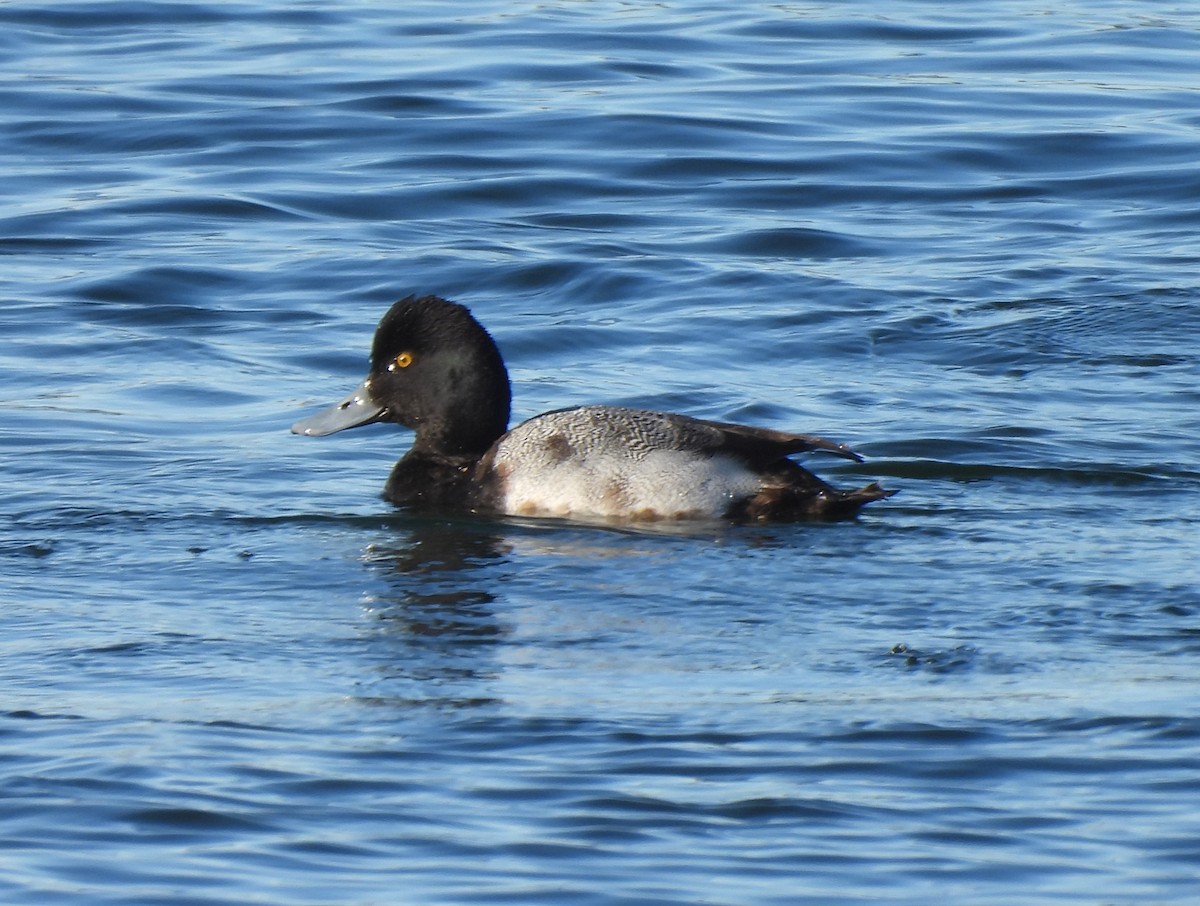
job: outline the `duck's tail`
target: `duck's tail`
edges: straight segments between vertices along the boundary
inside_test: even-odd
[[[813,517],[836,520],[853,518],[864,505],[890,497],[899,492],[894,489],[885,489],[875,481],[861,488],[850,491],[835,491],[831,494],[820,495],[813,502],[814,506]]]
[[[898,491],[885,489],[875,482],[856,490],[848,491],[839,490],[795,465],[793,472],[789,474],[787,483],[769,484],[752,497],[744,501],[730,513],[732,519],[742,522],[792,521],[814,520],[831,521],[851,519],[867,504],[894,495]]]

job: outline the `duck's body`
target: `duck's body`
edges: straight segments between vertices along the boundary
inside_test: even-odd
[[[370,375],[357,391],[336,407],[295,424],[293,432],[317,436],[376,421],[395,421],[417,432],[412,449],[393,467],[384,495],[396,505],[442,510],[628,522],[688,519],[749,521],[847,518],[864,505],[893,494],[875,484],[850,492],[835,489],[788,458],[792,454],[822,449],[859,462],[861,458],[846,446],[812,436],[706,421],[674,414],[609,406],[587,406],[545,413],[506,431],[510,405],[509,377],[493,340],[464,307],[430,296],[398,301],[381,321],[374,340]]]

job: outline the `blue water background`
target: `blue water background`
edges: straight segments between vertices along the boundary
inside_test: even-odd
[[[1192,4],[1149,2],[636,2],[115,2],[0,3],[0,400],[0,579],[0,902],[16,904],[387,904],[1194,903],[1200,895],[1200,391],[1200,14]],[[372,328],[389,302],[409,292],[437,292],[468,304],[497,337],[513,372],[516,416],[587,402],[623,403],[821,434],[855,445],[866,464],[813,458],[812,468],[842,486],[878,478],[901,492],[850,524],[662,532],[413,517],[388,508],[378,492],[409,436],[381,426],[318,441],[289,436],[288,425],[360,381]]]

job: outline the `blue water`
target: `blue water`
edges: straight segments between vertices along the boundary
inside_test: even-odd
[[[482,2],[261,4],[116,1],[0,4],[0,265],[0,444],[0,901],[9,904],[486,904],[1195,903],[1200,896],[1200,441],[1200,14],[1190,4],[1147,2],[811,3]],[[318,441],[289,436],[288,426],[361,380],[373,325],[393,299],[433,291],[468,304],[496,336],[513,371],[516,417],[589,401],[630,404],[819,434],[855,445],[868,461],[811,460],[819,474],[844,487],[878,479],[901,492],[848,524],[645,532],[404,515],[378,496],[409,435],[381,426]]]

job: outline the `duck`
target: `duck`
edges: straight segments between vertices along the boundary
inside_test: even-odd
[[[339,403],[293,424],[292,433],[313,438],[380,422],[396,423],[415,432],[410,449],[392,468],[382,495],[394,505],[414,510],[625,523],[719,521],[731,523],[850,519],[864,506],[897,493],[874,482],[849,492],[831,486],[790,458],[801,453],[823,452],[861,463],[862,457],[846,445],[811,435],[701,419],[679,414],[613,405],[584,405],[547,412],[509,428],[512,385],[497,343],[465,306],[435,295],[409,296],[394,303],[382,318],[372,340],[369,373],[360,386]]]

